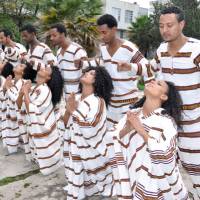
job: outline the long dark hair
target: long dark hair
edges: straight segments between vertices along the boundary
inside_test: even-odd
[[[53,66],[51,67],[52,71],[51,78],[47,83],[47,84],[49,87],[51,91],[52,95],[52,101],[54,107],[57,103],[59,103],[60,102],[63,90],[63,88],[64,82],[60,72],[57,66]]]
[[[31,83],[35,82],[36,74],[37,76],[37,71],[33,69],[33,66],[29,63],[28,62],[24,65],[26,65],[25,70],[24,68],[23,79],[30,80],[33,82]]]
[[[14,78],[13,65],[11,63],[7,62],[6,62],[1,72],[1,75],[5,78],[7,78],[10,74],[12,77],[13,78]]]
[[[175,121],[178,127],[180,127],[181,115],[181,110],[182,100],[179,93],[176,89],[173,83],[171,82],[167,82],[166,80],[166,84],[168,85],[168,95],[167,93],[168,98],[161,106],[161,107],[166,110],[162,113],[165,114],[167,114],[171,116]],[[137,102],[133,105],[132,104],[131,109],[142,107],[146,99],[145,95],[144,97]]]
[[[110,102],[111,96],[112,95],[111,93],[113,89],[113,85],[111,76],[105,68],[101,66],[95,67],[89,66],[91,67],[86,68],[83,73],[88,72],[92,70],[95,70],[95,81],[93,85],[94,87],[94,95],[98,96],[99,97],[103,98],[106,104],[107,107]],[[80,92],[82,92],[82,86],[81,82],[79,86]]]

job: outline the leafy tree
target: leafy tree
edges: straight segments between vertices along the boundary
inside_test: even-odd
[[[153,35],[152,35],[150,30],[152,29],[153,24],[151,18],[150,18],[147,16],[142,16],[138,18],[137,17],[136,22],[132,22],[130,27],[129,28],[129,39],[137,45],[142,53],[147,56],[148,52],[151,48],[151,45],[153,41]]]
[[[68,36],[74,40],[82,45],[88,52],[90,54],[92,53],[96,44],[97,30],[95,25],[96,23],[96,16],[101,14],[101,10],[102,6],[101,0],[61,0],[51,1],[49,0],[46,5],[42,14],[40,18],[40,22],[44,31],[48,30],[51,25],[55,23],[64,23],[66,27]]]
[[[14,38],[15,41],[19,42],[20,40],[19,29],[18,27],[10,17],[5,15],[0,15],[0,29],[5,29],[3,28],[11,30],[13,34]]]
[[[184,11],[185,15],[186,25],[184,29],[184,33],[187,37],[188,36],[200,39],[200,1],[196,0],[170,0],[172,1],[170,2],[179,7]]]

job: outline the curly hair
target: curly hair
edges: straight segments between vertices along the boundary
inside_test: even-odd
[[[37,76],[37,71],[33,69],[33,66],[29,63],[28,62],[24,65],[26,65],[25,70],[24,68],[23,79],[30,80],[33,82],[31,83],[35,82],[36,74]]]
[[[53,66],[51,67],[52,71],[51,78],[47,83],[47,84],[51,91],[52,95],[52,100],[53,106],[57,106],[55,105],[60,102],[63,90],[63,88],[64,82],[60,72],[57,66]]]
[[[7,78],[10,74],[12,77],[13,78],[14,78],[13,65],[11,63],[7,62],[6,62],[1,72],[1,75],[5,78]]]
[[[171,116],[175,121],[178,127],[180,127],[181,115],[181,109],[182,101],[181,97],[179,93],[176,89],[173,83],[171,82],[167,82],[166,80],[166,84],[168,85],[168,95],[167,93],[168,98],[161,106],[165,111],[164,110],[163,114],[167,114]],[[144,97],[140,99],[140,100],[130,107],[130,109],[134,109],[137,108],[142,107],[146,99],[145,95]]]
[[[107,106],[109,105],[112,93],[113,87],[112,79],[110,75],[107,70],[103,67],[101,66],[95,67],[89,66],[91,67],[86,68],[83,73],[88,72],[92,70],[95,70],[95,81],[93,85],[94,89],[94,95],[98,96],[99,97],[103,98]],[[82,91],[82,85],[80,82],[79,87],[81,93]]]

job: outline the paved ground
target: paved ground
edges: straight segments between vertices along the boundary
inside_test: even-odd
[[[53,174],[48,176],[44,176],[37,171],[37,167],[25,160],[25,157],[22,151],[16,154],[8,156],[4,156],[6,150],[3,150],[1,140],[0,142],[0,200],[66,200],[66,195],[63,190],[63,185],[65,187],[66,183],[64,176],[64,170],[63,168],[59,170]],[[188,178],[183,171],[184,179],[188,187],[191,188],[191,185]],[[11,182],[5,185],[5,181],[9,181],[9,177],[14,177],[21,180],[12,180],[15,178],[11,178]],[[92,197],[87,200],[100,200],[103,198],[97,197]],[[107,198],[107,200],[112,200],[110,199]],[[26,173],[29,172],[29,174]]]

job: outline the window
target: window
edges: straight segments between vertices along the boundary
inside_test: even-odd
[[[127,23],[131,23],[133,20],[133,11],[127,10],[125,10],[125,22]]]
[[[121,9],[119,8],[112,7],[112,15],[117,19],[115,20],[120,21]]]

